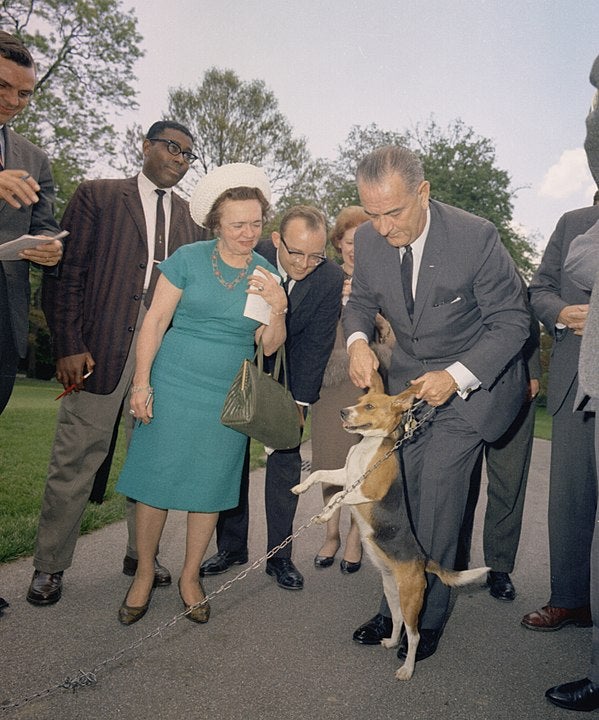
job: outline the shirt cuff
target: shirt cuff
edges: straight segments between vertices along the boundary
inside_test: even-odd
[[[479,388],[481,384],[477,377],[473,374],[460,362],[455,362],[446,368],[446,370],[454,379],[458,387],[457,393],[461,398],[466,399],[470,393]]]
[[[357,340],[362,339],[368,344],[368,338],[366,334],[360,331],[358,331],[351,334],[348,338],[346,344],[346,348],[349,349],[350,345]]]

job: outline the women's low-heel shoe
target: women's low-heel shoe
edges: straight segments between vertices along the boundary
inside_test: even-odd
[[[194,607],[191,611],[186,614],[186,616],[190,621],[198,623],[204,623],[208,622],[210,615],[210,606],[207,600],[204,604]],[[179,579],[178,583],[179,595],[187,612],[192,606],[187,604],[182,595],[181,588]],[[204,591],[201,583],[199,583],[201,589],[203,593]]]
[[[347,574],[351,574],[357,572],[361,567],[362,561],[354,562],[350,562],[342,559],[340,563],[340,569],[342,573]]]
[[[118,615],[119,621],[124,625],[131,625],[140,620],[146,613],[149,607],[152,596],[155,587],[153,586],[148,597],[147,601],[143,606],[139,607],[128,606],[126,602],[131,586],[128,590],[122,605],[119,610]]]
[[[316,568],[327,568],[331,566],[334,562],[334,556],[329,556],[317,555],[314,559],[314,564]]]

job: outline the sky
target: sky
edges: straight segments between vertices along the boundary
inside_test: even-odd
[[[279,107],[297,135],[305,137],[313,157],[333,158],[353,125],[377,124],[381,129],[402,132],[434,120],[444,129],[458,120],[495,144],[497,166],[508,172],[517,195],[514,201],[514,221],[543,248],[560,216],[566,211],[591,204],[595,187],[587,166],[583,148],[585,120],[594,91],[587,78],[594,59],[599,53],[599,2],[593,0],[349,0],[170,0],[124,0],[121,7],[134,10],[146,53],[136,66],[139,109],[118,119],[118,128],[139,122],[145,129],[166,111],[169,87],[196,88],[208,68],[233,69],[242,80],[263,80],[279,101]]]

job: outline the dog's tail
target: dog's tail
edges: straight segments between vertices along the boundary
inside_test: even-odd
[[[462,586],[473,582],[484,576],[490,569],[489,567],[483,567],[462,571],[455,571],[446,569],[434,560],[428,559],[425,566],[425,570],[438,576],[441,581],[446,585],[451,586]]]

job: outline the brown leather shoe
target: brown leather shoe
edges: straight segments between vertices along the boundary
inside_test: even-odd
[[[59,601],[61,597],[63,572],[53,573],[46,573],[35,569],[26,597],[28,602],[35,605],[41,606],[53,604]]]
[[[571,609],[567,608],[560,608],[547,605],[538,610],[534,611],[524,616],[521,621],[521,624],[528,629],[538,631],[556,631],[569,624],[573,624],[577,627],[588,627],[592,626],[592,620],[589,606],[585,606]]]
[[[159,563],[156,558],[154,562],[155,576],[155,587],[165,587],[171,585],[172,580],[170,571]],[[134,577],[137,569],[138,561],[130,556],[126,555],[123,561],[123,574],[132,577]]]

